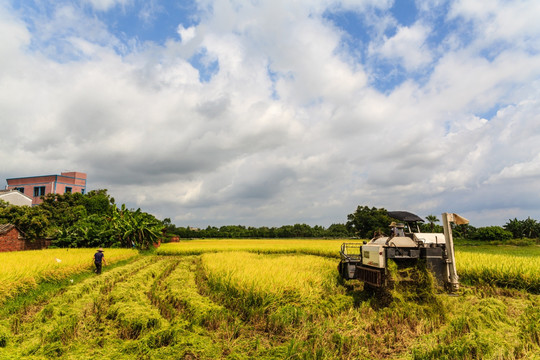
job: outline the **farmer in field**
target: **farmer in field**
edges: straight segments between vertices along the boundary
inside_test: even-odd
[[[96,268],[95,272],[98,274],[101,274],[102,266],[102,265],[106,265],[106,261],[105,260],[103,251],[105,251],[101,248],[97,250],[97,251],[94,255],[94,263]]]

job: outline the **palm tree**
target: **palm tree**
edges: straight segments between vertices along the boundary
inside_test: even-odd
[[[528,217],[528,218],[522,221],[523,227],[523,231],[524,235],[528,238],[533,238],[537,237],[536,230],[538,226],[538,222],[535,220]]]
[[[426,216],[426,220],[429,222],[430,226],[430,231],[433,232],[434,228],[435,222],[439,222],[439,220],[436,216],[431,214],[431,215]]]

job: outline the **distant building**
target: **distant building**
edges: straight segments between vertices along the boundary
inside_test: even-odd
[[[31,206],[32,204],[32,198],[16,190],[0,190],[0,200],[6,201],[7,202],[13,205],[24,206]]]
[[[76,192],[84,194],[86,191],[86,184],[87,176],[85,173],[77,172],[62,172],[61,175],[49,175],[15,178],[7,179],[7,183],[6,190],[17,190],[32,199],[32,205],[40,204],[42,201],[39,197],[49,194],[57,194],[74,193]]]

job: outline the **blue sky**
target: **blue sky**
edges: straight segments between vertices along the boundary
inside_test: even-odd
[[[88,173],[89,188],[107,188],[118,201],[171,219],[178,225],[198,226],[232,224],[277,226],[298,223],[328,225],[341,222],[359,205],[411,211],[423,216],[449,211],[463,214],[476,226],[500,225],[515,217],[540,219],[540,103],[540,6],[534,0],[508,1],[343,0],[171,1],[106,0],[0,1],[0,126],[5,129],[0,136],[1,178],[9,178],[74,170]]]

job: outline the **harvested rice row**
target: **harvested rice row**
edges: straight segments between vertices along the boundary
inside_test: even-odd
[[[228,318],[228,312],[224,307],[215,303],[209,298],[199,294],[195,280],[196,268],[195,258],[189,257],[181,260],[176,267],[163,282],[161,287],[158,292],[154,295],[170,318],[173,318],[178,311],[182,312],[185,318],[189,319],[190,322],[211,329],[217,328],[220,323]]]
[[[161,315],[158,309],[152,304],[148,294],[152,288],[154,283],[160,276],[174,261],[174,259],[161,259],[136,274],[127,281],[117,285],[109,294],[108,301],[111,305],[107,311],[106,317],[111,320],[114,320],[118,327],[119,337],[123,339],[137,339],[146,329],[160,328],[168,322]]]

